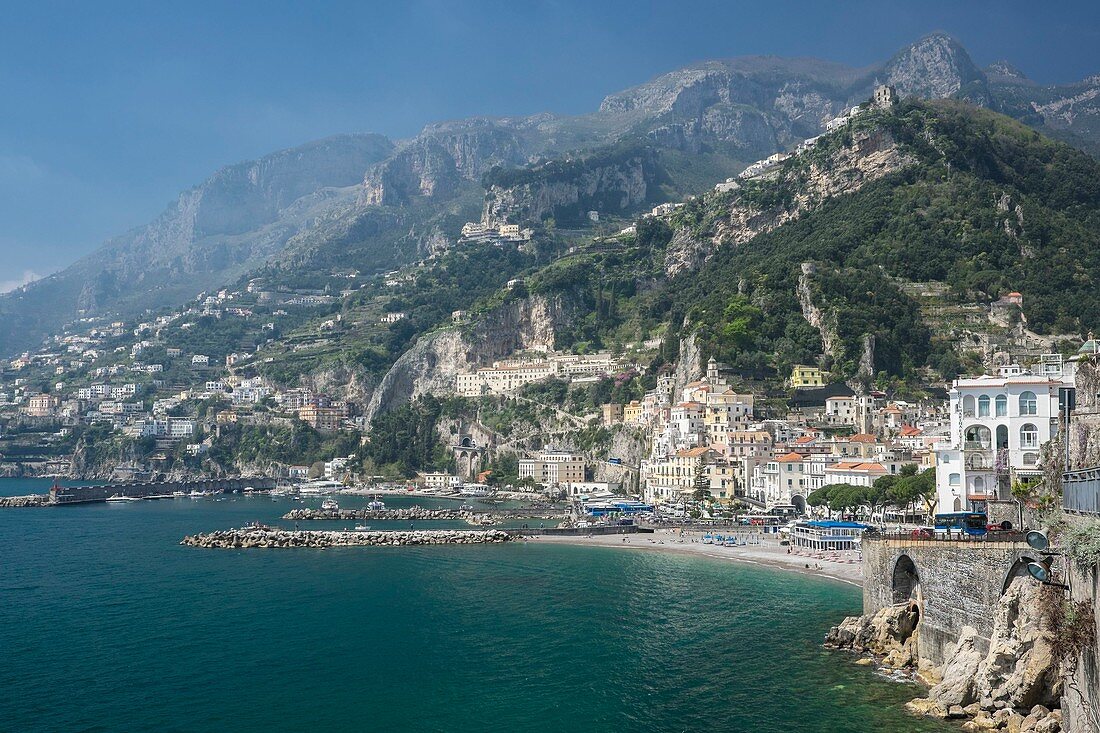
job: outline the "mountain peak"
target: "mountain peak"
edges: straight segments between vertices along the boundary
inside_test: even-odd
[[[884,67],[885,81],[896,87],[902,96],[916,96],[928,98],[939,98],[952,96],[964,86],[974,81],[985,82],[985,76],[976,66],[963,46],[954,38],[944,32],[936,32],[925,36],[896,54]]]
[[[1029,85],[1034,84],[1018,67],[1005,60],[999,60],[990,64],[984,71],[989,80],[993,82],[1008,84],[1025,84]]]

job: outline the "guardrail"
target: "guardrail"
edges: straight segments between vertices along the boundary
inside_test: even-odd
[[[1067,472],[1063,473],[1063,509],[1068,512],[1095,515],[1100,514],[1100,466],[1087,469]]]
[[[863,533],[864,539],[881,540],[894,540],[910,542],[933,543],[953,542],[972,543],[978,544],[992,542],[1026,542],[1026,532],[1013,530],[1008,531],[1000,530],[987,532],[983,535],[969,535],[955,531],[949,534],[945,533],[934,533],[917,530],[881,532],[870,528]]]

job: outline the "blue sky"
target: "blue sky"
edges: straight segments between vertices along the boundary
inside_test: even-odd
[[[629,2],[589,0],[510,0],[358,2],[12,3],[0,8],[0,290],[32,274],[44,275],[95,249],[105,238],[152,219],[182,190],[197,183],[221,166],[338,132],[375,131],[394,136],[412,135],[426,122],[477,114],[580,113],[594,109],[604,95],[696,60],[759,53],[812,56],[863,66],[885,59],[902,46],[933,30],[947,30],[963,43],[980,66],[1005,57],[1038,82],[1067,82],[1100,72],[1100,2],[1064,2],[1052,7],[1035,1],[872,2],[764,1]]]

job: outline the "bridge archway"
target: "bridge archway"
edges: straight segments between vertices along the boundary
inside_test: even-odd
[[[920,580],[919,573],[915,564],[910,556],[903,554],[895,561],[891,582],[893,603],[903,603],[911,600],[920,602]]]
[[[805,515],[807,510],[806,498],[801,495],[796,494],[791,497],[791,503],[794,507],[797,513],[801,515]]]

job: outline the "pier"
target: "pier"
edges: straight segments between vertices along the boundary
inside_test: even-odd
[[[473,525],[491,525],[496,522],[490,513],[479,513],[466,510],[442,509],[429,509],[417,506],[404,508],[390,509],[353,509],[317,510],[310,508],[294,509],[283,515],[282,519],[294,521],[305,520],[339,520],[348,521],[353,520],[432,521],[463,521]]]
[[[263,527],[255,528],[234,529],[187,536],[181,540],[180,545],[195,547],[225,549],[270,548],[308,548],[321,549],[333,547],[371,546],[411,546],[457,544],[492,544],[512,541],[512,536],[500,530],[429,530],[407,531],[342,531],[288,530]]]
[[[157,497],[170,496],[177,491],[226,492],[261,491],[275,489],[275,479],[263,477],[237,477],[235,478],[211,479],[188,481],[130,482],[74,487],[54,487],[49,491],[50,504],[63,505],[105,502],[109,497],[118,496],[143,499]]]

